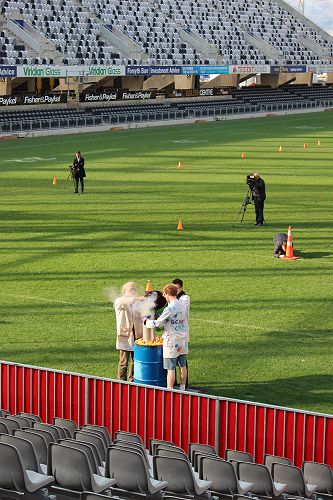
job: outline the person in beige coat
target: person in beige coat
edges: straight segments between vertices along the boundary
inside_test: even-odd
[[[114,305],[116,316],[117,333],[116,348],[119,352],[118,376],[118,380],[133,381],[134,369],[133,359],[134,351],[134,341],[142,336],[142,321],[140,312],[138,306],[138,301],[142,301],[145,297],[141,296],[139,298],[136,294],[136,287],[134,282],[126,282],[122,288],[122,295],[115,300]]]

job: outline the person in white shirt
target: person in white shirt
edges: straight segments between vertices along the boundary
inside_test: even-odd
[[[163,335],[163,365],[167,372],[167,388],[173,388],[175,381],[176,365],[180,365],[181,380],[180,389],[185,390],[187,374],[187,370],[186,366],[187,362],[186,354],[188,353],[188,332],[186,315],[186,311],[177,297],[177,287],[173,284],[168,284],[163,289],[163,294],[168,304],[159,318],[155,320],[147,319],[145,323],[148,328],[155,328],[163,326],[164,330]]]
[[[143,296],[138,297],[136,294],[136,287],[134,282],[126,282],[122,288],[122,295],[115,300],[114,305],[116,316],[117,333],[116,348],[119,352],[118,376],[118,380],[122,380],[132,382],[134,373],[134,365],[133,361],[134,351],[134,341],[142,336],[142,322],[141,315],[137,307],[135,309],[135,302],[144,300]]]

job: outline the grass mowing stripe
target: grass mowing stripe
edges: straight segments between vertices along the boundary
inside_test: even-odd
[[[332,267],[332,186],[331,158],[333,124],[329,113],[314,114],[189,125],[130,130],[118,133],[105,132],[34,138],[1,144],[0,182],[2,187],[0,229],[2,235],[0,254],[2,358],[9,360],[110,377],[116,377],[115,320],[112,307],[106,305],[103,290],[110,285],[118,289],[123,282],[133,278],[142,288],[149,277],[157,289],[175,277],[182,277],[192,300],[191,323],[190,382],[215,394],[327,412],[333,412],[332,385],[333,380]],[[269,226],[259,229],[254,227],[253,207],[249,207],[243,223],[233,226],[246,190],[245,175],[258,169],[267,183],[266,219]],[[293,226],[295,250],[302,259],[288,263],[272,258],[272,237],[275,232],[286,231],[289,224]],[[87,169],[86,194],[74,197],[72,184],[67,181],[67,167],[78,148],[85,156]],[[57,160],[25,162],[24,158],[57,158]],[[184,221],[184,232],[176,231],[179,217]],[[184,169],[176,168],[181,159]],[[59,184],[52,185],[54,175]],[[18,158],[23,162],[7,162]]]

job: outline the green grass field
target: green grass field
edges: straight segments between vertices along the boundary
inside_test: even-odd
[[[333,113],[325,113],[278,117],[54,137],[25,139],[0,143],[1,229],[1,359],[116,378],[115,314],[103,295],[106,287],[119,288],[125,281],[134,280],[143,288],[149,277],[155,289],[180,276],[191,299],[191,339],[189,359],[190,383],[212,394],[333,413],[332,257]],[[254,228],[254,209],[250,207],[242,224],[233,225],[246,192],[245,175],[259,169],[266,183],[267,195],[265,211],[267,227]],[[302,258],[291,263],[272,258],[272,238],[274,233],[286,230],[292,224],[295,251]],[[86,160],[86,194],[74,196],[72,183],[67,181],[67,167],[79,147]],[[184,232],[175,230],[180,217],[184,224]],[[178,161],[183,161],[184,169],[177,169]],[[54,175],[59,184],[52,185]]]

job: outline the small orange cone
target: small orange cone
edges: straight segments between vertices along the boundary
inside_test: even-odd
[[[284,258],[284,260],[295,260],[298,258],[296,257],[295,257],[293,252],[292,237],[292,228],[290,225],[288,228],[288,234],[287,243],[286,254]]]
[[[303,143],[305,144],[303,146],[305,150],[307,147],[307,143]]]
[[[317,145],[319,148],[321,144],[320,139],[319,141],[318,139]]]
[[[145,287],[145,292],[152,292],[153,290],[152,286],[151,285],[151,280],[147,280],[146,289]]]
[[[54,177],[53,180],[52,184],[55,185],[57,185],[56,177]]]
[[[241,157],[242,159],[245,158],[245,152],[242,152]]]
[[[183,226],[182,220],[179,220],[177,228],[177,230],[183,230],[184,229]]]
[[[178,167],[179,168],[183,168],[183,163],[180,161],[179,160]]]
[[[282,147],[281,144],[278,150],[280,152],[282,152]]]

